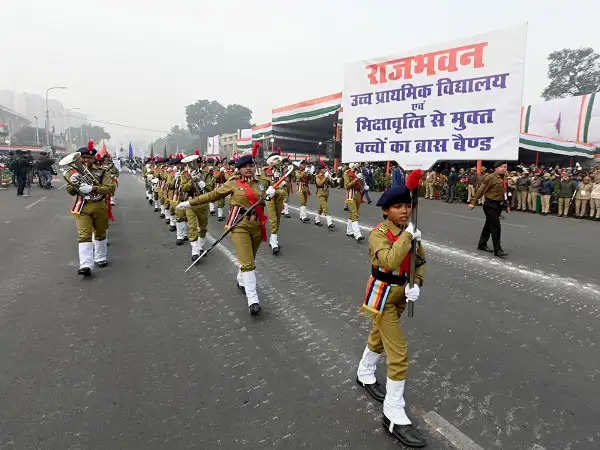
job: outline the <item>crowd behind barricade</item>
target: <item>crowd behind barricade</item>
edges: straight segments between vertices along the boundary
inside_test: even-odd
[[[31,151],[16,150],[15,152],[0,156],[0,186],[5,188],[13,183],[17,189],[17,196],[30,196],[32,185],[36,183],[43,189],[52,189],[52,177],[57,174],[55,165],[56,160],[50,157],[47,152],[42,151],[34,156]]]

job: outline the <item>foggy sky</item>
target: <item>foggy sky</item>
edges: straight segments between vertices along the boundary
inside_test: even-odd
[[[384,55],[506,27],[528,21],[529,27],[523,103],[537,102],[547,82],[547,54],[556,49],[590,46],[600,52],[600,36],[596,28],[600,5],[599,1],[517,0],[483,1],[465,0],[441,1],[300,1],[171,0],[35,1],[19,0],[2,7],[2,61],[0,65],[0,88],[43,93],[48,86],[65,85],[70,89],[53,93],[66,107],[78,107],[91,118],[124,123],[157,130],[169,130],[174,124],[185,125],[185,106],[201,98],[216,99],[224,104],[239,103],[252,108],[256,124],[270,120],[272,108],[343,90],[343,62]],[[161,134],[104,126],[114,136],[113,143],[156,138]]]

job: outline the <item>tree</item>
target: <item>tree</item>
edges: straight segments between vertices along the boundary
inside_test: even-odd
[[[220,123],[221,133],[232,132],[242,129],[250,128],[250,120],[253,112],[248,108],[244,106],[236,104],[232,104],[227,106],[225,113]]]
[[[111,138],[110,134],[105,131],[103,127],[99,126],[85,125],[80,126],[82,127],[71,127],[68,129],[70,138],[72,143],[79,147],[86,146],[89,140],[93,140],[95,142],[99,142],[103,139],[107,140]]]
[[[580,49],[564,49],[552,52],[548,57],[549,64],[548,71],[549,84],[544,90],[542,94],[543,98],[547,100],[569,96],[577,96],[591,93],[600,90],[600,55],[594,52],[592,48],[584,48]]]
[[[198,135],[213,135],[218,133],[218,128],[227,109],[217,101],[199,100],[196,103],[186,106],[186,120],[190,133]]]

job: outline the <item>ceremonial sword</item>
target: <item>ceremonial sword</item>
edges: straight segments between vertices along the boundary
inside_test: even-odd
[[[252,205],[236,220],[234,224],[225,231],[220,238],[215,241],[210,247],[203,251],[198,258],[194,260],[190,266],[186,269],[184,273],[188,271],[202,258],[207,254],[215,247],[236,227],[241,223],[243,219],[247,217],[254,209],[267,199],[267,195],[263,195],[261,198]],[[285,174],[276,182],[271,186],[276,190],[292,172],[295,168],[295,164],[292,164]]]

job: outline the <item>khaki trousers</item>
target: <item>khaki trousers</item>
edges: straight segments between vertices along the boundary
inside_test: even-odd
[[[300,206],[307,206],[308,196],[308,192],[306,191],[300,191],[300,189],[297,193],[298,199]]]
[[[467,203],[470,203],[472,198],[474,197],[476,191],[475,190],[475,186],[470,184],[469,184],[467,188],[468,196]]]
[[[283,200],[280,196],[276,196],[275,198],[269,201],[265,202],[266,206],[266,211],[268,216],[270,229],[270,234],[277,234],[280,228],[280,224],[281,214],[283,210]]]
[[[528,209],[531,211],[536,211],[536,201],[538,195],[540,195],[536,192],[528,192],[527,203]]]
[[[191,243],[195,241],[199,238],[197,237],[204,238],[207,232],[208,216],[209,209],[208,204],[203,204],[201,205],[192,206],[185,210],[186,217],[188,225],[188,238]]]
[[[584,216],[587,210],[589,199],[575,199],[575,212],[576,216],[580,217]]]
[[[108,208],[105,200],[100,200],[102,201],[87,202],[84,206],[80,214],[75,215],[75,219],[78,232],[78,243],[88,242],[92,242],[92,235],[94,235],[95,240],[104,240],[106,237],[106,232],[109,226],[108,219]]]
[[[255,268],[255,258],[262,239],[261,236],[261,228],[258,221],[244,219],[230,234],[231,240],[233,244],[241,271],[244,272],[253,271]]]
[[[569,211],[570,202],[570,198],[562,198],[562,197],[558,199],[558,215],[560,216],[562,215],[567,216]]]
[[[593,217],[600,218],[600,199],[593,199],[593,197],[590,201],[590,217]]]
[[[319,202],[318,216],[319,215],[329,216],[328,199],[328,192],[324,192],[320,191],[322,192],[317,193],[317,198]]]
[[[396,381],[405,380],[408,367],[407,344],[403,333],[400,327],[400,317],[406,306],[406,302],[404,292],[404,286],[392,286],[383,311],[378,319],[373,321],[372,329],[368,338],[368,346],[371,351],[381,354],[385,351],[387,366],[387,378]]]
[[[527,208],[527,200],[528,192],[526,191],[517,191],[517,209],[522,210],[526,210]]]
[[[346,202],[348,206],[349,212],[349,217],[350,221],[355,222],[353,221],[358,221],[360,217],[359,214],[360,207],[361,201],[361,195],[359,194],[354,194],[354,195],[353,199],[347,199]]]
[[[541,195],[542,208],[542,212],[545,213],[549,213],[550,211],[550,205],[551,195]]]

